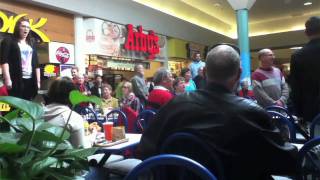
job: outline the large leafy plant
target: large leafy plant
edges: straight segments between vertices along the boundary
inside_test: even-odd
[[[97,150],[96,148],[78,149],[73,148],[68,141],[70,134],[66,129],[67,125],[62,128],[46,122],[42,119],[43,111],[43,107],[39,104],[14,97],[6,96],[0,97],[0,101],[8,104],[16,109],[4,116],[0,116],[1,121],[4,121],[10,124],[10,131],[4,132],[0,132],[0,179],[65,179],[72,179],[80,171],[88,168],[87,156],[91,155]],[[82,102],[92,102],[97,104],[101,103],[99,98],[95,97],[88,97],[83,95],[78,91],[72,91],[69,97],[72,104],[74,106]]]

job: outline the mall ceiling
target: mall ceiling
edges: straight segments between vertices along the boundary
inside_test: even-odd
[[[311,16],[320,15],[320,0],[256,0],[249,13],[249,22],[250,36],[255,36],[292,31],[303,30],[305,20]],[[227,0],[132,0],[134,1],[168,14],[216,32],[235,39],[237,36],[237,29],[235,12],[230,5]],[[303,4],[307,2],[312,2],[312,4],[307,6]]]
[[[249,32],[251,47],[253,51],[266,47],[277,49],[278,59],[284,63],[288,62],[291,54],[294,50],[289,49],[289,47],[302,45],[308,41],[303,32],[305,21],[311,16],[320,16],[320,0],[256,0],[249,12]],[[236,16],[235,12],[230,5],[227,0],[132,0],[134,1],[167,14],[171,15],[197,25],[208,29],[236,40],[237,34]],[[303,4],[311,1],[311,5],[305,5]],[[256,56],[254,52],[252,56]]]

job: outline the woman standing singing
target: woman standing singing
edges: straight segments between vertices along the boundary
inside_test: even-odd
[[[0,63],[2,66],[4,81],[5,85],[9,91],[9,95],[21,98],[28,100],[32,100],[37,93],[37,91],[40,87],[40,70],[38,66],[38,58],[35,46],[31,40],[30,27],[29,21],[25,19],[22,19],[17,22],[14,30],[13,37],[9,38],[3,40],[1,44],[0,55]]]

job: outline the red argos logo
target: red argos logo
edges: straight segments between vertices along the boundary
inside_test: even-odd
[[[56,51],[56,59],[62,64],[66,63],[66,61],[67,63],[70,57],[70,54],[68,49],[64,47],[59,47]]]

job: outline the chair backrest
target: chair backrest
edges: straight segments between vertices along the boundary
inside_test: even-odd
[[[274,111],[280,113],[287,118],[293,123],[295,123],[295,120],[292,115],[286,108],[280,106],[274,105],[272,105],[265,108],[266,111]]]
[[[78,113],[84,117],[84,119],[88,121],[89,123],[94,122],[98,122],[98,117],[94,110],[92,108],[88,107],[79,107],[77,111]]]
[[[312,121],[311,125],[310,126],[310,138],[314,138],[315,137],[320,136],[320,112]]]
[[[140,175],[149,170],[154,169],[157,167],[172,165],[180,167],[182,167],[192,172],[202,179],[205,180],[216,180],[217,178],[206,168],[199,163],[189,158],[183,156],[171,154],[161,154],[163,155],[158,155],[147,159],[137,166],[127,175],[125,179],[128,180],[134,180],[138,179],[139,175]]]
[[[148,109],[146,109],[139,113],[139,114],[136,121],[136,131],[140,133],[141,133],[148,127],[149,123],[149,122],[153,120],[156,114],[156,112],[152,110]]]
[[[313,177],[320,177],[320,137],[317,137],[310,140],[306,143],[304,145],[300,150],[298,153],[298,158],[297,163],[298,167],[297,167],[299,172],[297,177],[299,180],[304,179],[308,179],[309,177],[307,176],[312,176],[311,180],[312,179],[316,179]]]
[[[284,138],[289,140],[291,142],[295,142],[296,138],[296,131],[293,123],[287,119],[284,115],[278,112],[274,111],[267,111],[268,113],[274,121],[273,121],[276,126],[280,129],[281,134]]]
[[[124,125],[125,126],[125,130],[127,133],[128,127],[128,121],[126,115],[120,110],[113,110],[108,113],[107,113],[106,117],[106,121],[112,121],[114,124],[114,126]]]
[[[160,152],[163,153],[169,153],[182,155],[195,160],[196,161],[200,163],[207,168],[217,176],[220,180],[224,179],[224,174],[223,165],[221,160],[214,149],[214,148],[209,147],[209,145],[201,139],[195,135],[190,132],[177,132],[167,137],[166,140],[162,143]]]

